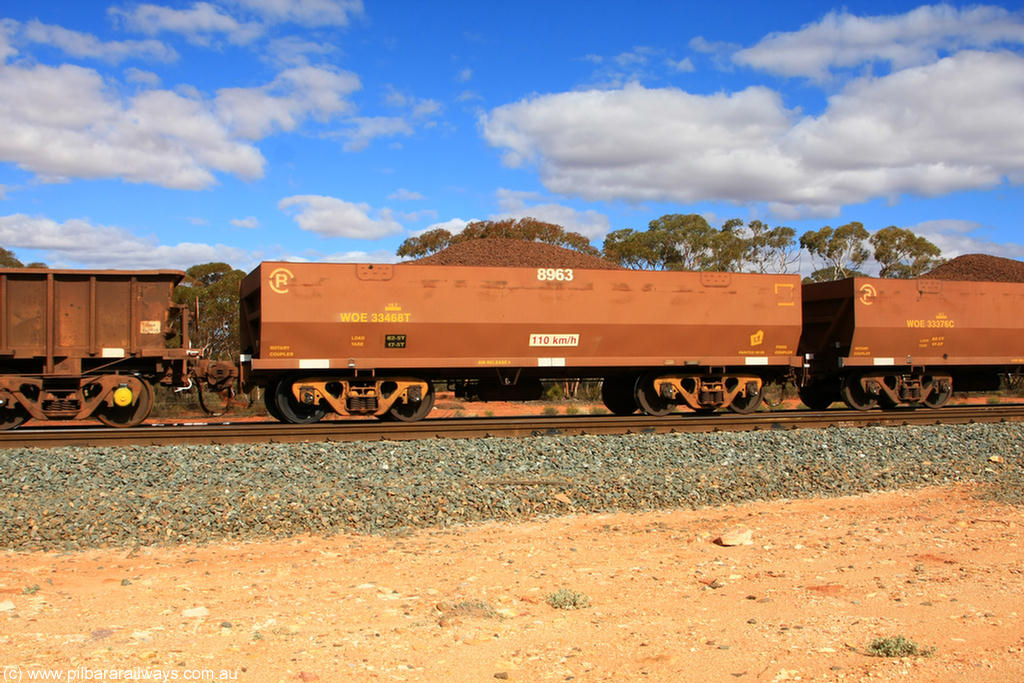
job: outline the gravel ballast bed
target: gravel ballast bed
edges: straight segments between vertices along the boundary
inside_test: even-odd
[[[769,499],[832,496],[951,483],[978,482],[1003,499],[1019,503],[1024,455],[1024,423],[654,435],[505,438],[380,442],[105,448],[12,449],[0,451],[0,547],[19,550],[60,550],[273,537],[301,533],[382,533],[487,520],[518,520],[553,514],[687,508]]]

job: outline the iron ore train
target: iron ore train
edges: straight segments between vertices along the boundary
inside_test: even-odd
[[[280,422],[312,423],[331,413],[405,421],[416,421],[430,413],[438,384],[483,400],[530,400],[541,396],[543,379],[602,379],[602,398],[611,413],[664,415],[684,406],[698,412],[752,412],[761,405],[766,384],[792,381],[809,407],[822,410],[838,400],[857,410],[902,405],[943,406],[955,392],[997,389],[1001,376],[1024,372],[1024,284],[863,278],[802,285],[798,275],[430,265],[264,262],[243,279],[240,291],[240,363],[208,361],[189,345],[187,312],[171,302],[171,291],[184,274],[174,271],[53,271],[30,269],[0,269],[0,428],[15,427],[29,417],[44,420],[94,416],[115,427],[136,425],[150,412],[154,382],[181,388],[197,383],[221,391],[238,380],[243,391],[263,387],[267,411]]]

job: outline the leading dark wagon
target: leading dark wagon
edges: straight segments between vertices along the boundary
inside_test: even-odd
[[[0,269],[0,430],[16,427],[30,417],[39,420],[67,420],[94,417],[113,427],[136,426],[148,416],[154,402],[154,384],[188,388],[201,377],[212,383],[228,384],[237,373],[230,364],[199,361],[200,350],[189,348],[188,311],[172,302],[173,289],[186,275],[173,270],[97,271],[29,269]]]

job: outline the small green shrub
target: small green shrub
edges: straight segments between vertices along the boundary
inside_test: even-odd
[[[558,408],[554,406],[545,406],[543,409],[543,414],[546,416],[553,416],[558,415]]]
[[[564,588],[550,594],[546,598],[547,603],[552,607],[558,609],[570,610],[588,608],[590,605],[589,597],[582,593]]]
[[[867,655],[881,657],[929,656],[935,652],[935,648],[922,648],[912,641],[900,636],[873,639],[867,649]]]

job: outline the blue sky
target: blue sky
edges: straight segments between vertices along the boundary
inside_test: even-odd
[[[714,226],[734,217],[807,230],[860,220],[871,232],[894,224],[925,235],[951,256],[977,251],[1024,259],[1024,12],[1018,3],[926,5],[898,2],[805,3],[613,1],[493,3],[349,0],[221,0],[141,3],[70,0],[26,3],[2,0],[0,12],[0,243],[23,260],[77,268],[178,268],[218,260],[246,270],[266,259],[389,261],[404,238],[439,225],[456,231],[472,220],[533,216],[585,234],[598,246],[609,230],[636,228],[667,213],[703,213]]]

